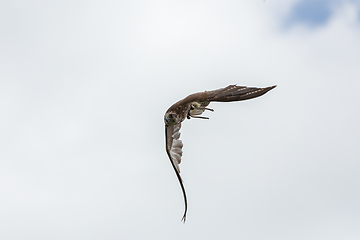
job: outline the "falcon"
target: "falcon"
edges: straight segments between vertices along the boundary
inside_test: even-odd
[[[258,97],[266,93],[277,86],[276,85],[263,88],[229,85],[227,87],[215,90],[196,93],[190,95],[172,105],[166,112],[164,117],[165,127],[166,151],[179,182],[182,190],[184,200],[185,208],[182,220],[185,224],[187,211],[187,198],[183,182],[180,173],[179,165],[181,162],[183,142],[180,139],[180,133],[181,123],[186,119],[196,118],[209,119],[208,117],[200,116],[205,110],[214,111],[214,110],[206,107],[212,102],[229,102],[246,100]]]

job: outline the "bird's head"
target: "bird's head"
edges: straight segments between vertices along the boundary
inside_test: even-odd
[[[181,122],[178,118],[178,114],[177,114],[173,112],[167,112],[164,117],[164,121],[167,126],[175,125],[179,123],[180,122]]]

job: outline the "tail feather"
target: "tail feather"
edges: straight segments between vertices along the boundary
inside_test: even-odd
[[[276,87],[276,85],[270,87],[262,88],[250,87],[242,86],[230,85],[224,88],[212,91],[207,92],[208,96],[208,101],[226,102],[237,101],[245,100],[255,98],[260,96],[266,93],[272,89]]]

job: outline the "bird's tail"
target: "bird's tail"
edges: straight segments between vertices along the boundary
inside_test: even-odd
[[[262,88],[250,87],[242,86],[230,85],[226,87],[216,90],[206,92],[208,95],[208,101],[226,102],[237,101],[245,100],[255,98],[260,96],[266,93],[272,89],[276,87],[276,85],[269,87]]]

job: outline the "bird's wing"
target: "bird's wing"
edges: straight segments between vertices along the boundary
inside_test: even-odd
[[[180,170],[179,165],[181,161],[182,153],[182,149],[183,145],[181,140],[179,139],[180,137],[180,133],[181,123],[178,124],[169,126],[165,126],[166,146],[166,151],[173,167],[179,181],[183,194],[185,206],[185,209],[184,214],[182,219],[185,223],[186,218],[187,208],[187,199],[185,189],[180,174]]]
[[[274,86],[263,88],[250,87],[242,86],[230,85],[226,87],[216,90],[206,92],[207,94],[207,100],[210,101],[225,102],[238,101],[250,99],[258,97],[266,93],[272,89],[276,87],[276,85]]]

